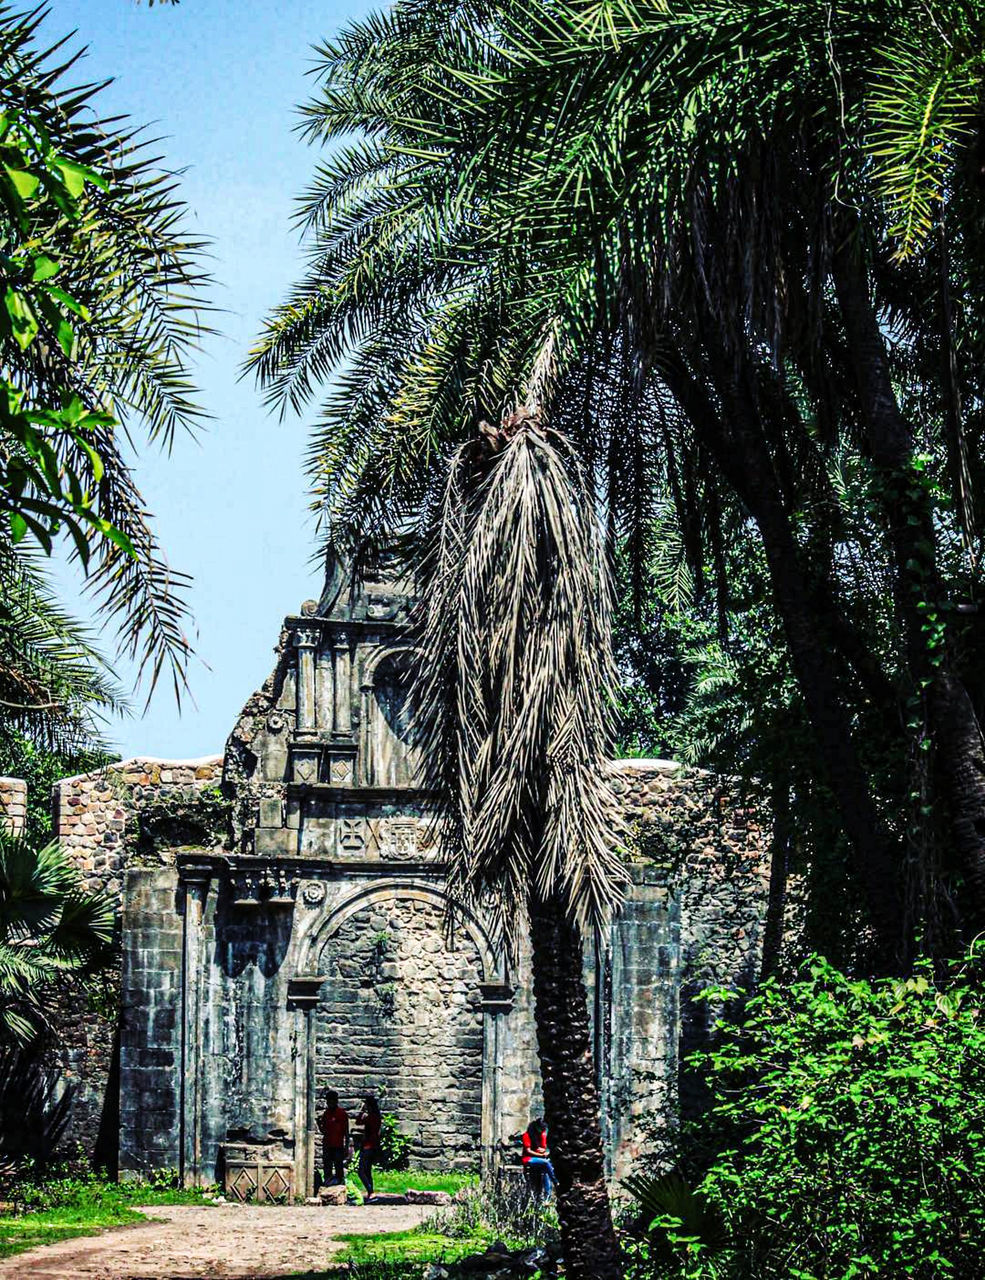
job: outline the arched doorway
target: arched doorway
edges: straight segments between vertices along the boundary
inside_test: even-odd
[[[319,1107],[326,1087],[336,1088],[347,1108],[358,1108],[359,1097],[369,1091],[381,1096],[382,1109],[395,1115],[402,1131],[412,1139],[411,1158],[414,1167],[477,1167],[480,1149],[483,1052],[482,996],[483,964],[477,943],[463,930],[449,945],[441,903],[423,895],[403,895],[395,887],[392,897],[376,897],[347,916],[322,946],[317,971],[325,977],[316,1014],[315,1083]]]

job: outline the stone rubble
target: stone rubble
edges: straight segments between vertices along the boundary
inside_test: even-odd
[[[555,1245],[542,1246],[511,1252],[503,1242],[496,1242],[483,1253],[468,1256],[454,1263],[433,1263],[425,1273],[425,1280],[468,1280],[472,1277],[481,1277],[485,1280],[521,1280],[525,1277],[541,1277],[545,1280],[550,1280],[558,1275],[559,1251]]]

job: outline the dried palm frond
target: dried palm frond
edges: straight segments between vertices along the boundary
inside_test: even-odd
[[[420,613],[419,669],[412,696],[434,785],[444,801],[443,837],[451,887],[466,903],[490,897],[503,937],[511,940],[507,922],[521,916],[529,897],[560,896],[580,924],[600,927],[621,897],[624,869],[619,856],[621,820],[609,777],[614,673],[610,642],[611,588],[598,522],[583,472],[567,441],[521,409],[489,443],[462,446],[452,458],[434,554],[425,577]]]

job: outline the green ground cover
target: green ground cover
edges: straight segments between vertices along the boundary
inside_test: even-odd
[[[455,1239],[444,1234],[431,1223],[419,1228],[370,1236],[355,1234],[341,1235],[335,1238],[346,1243],[346,1248],[338,1256],[338,1262],[352,1265],[376,1263],[401,1264],[446,1261],[453,1261],[472,1253],[481,1252],[492,1242],[492,1237],[479,1235],[466,1239]]]
[[[298,1274],[293,1280],[336,1280],[341,1276],[345,1276],[346,1280],[421,1280],[422,1266],[420,1261],[373,1261],[354,1264],[346,1264],[332,1271],[324,1272]]]
[[[351,1234],[338,1237],[346,1246],[335,1262],[354,1269],[343,1273],[364,1280],[378,1280],[374,1267],[385,1268],[378,1273],[382,1279],[392,1274],[384,1269],[390,1266],[393,1277],[419,1276],[421,1264],[428,1262],[451,1262],[468,1255],[483,1252],[497,1240],[511,1249],[521,1249],[557,1236],[557,1220],[553,1206],[538,1208],[523,1194],[483,1194],[474,1179],[469,1194],[451,1206],[438,1210],[417,1228],[368,1236]]]
[[[200,1202],[214,1191],[187,1190],[143,1182],[116,1183],[90,1178],[70,1178],[23,1186],[15,1190],[14,1198],[25,1211],[0,1215],[0,1259],[38,1246],[52,1244],[65,1239],[96,1234],[102,1230],[146,1221],[133,1207]]]
[[[373,1170],[374,1187],[376,1191],[391,1194],[403,1194],[409,1189],[446,1191],[453,1195],[465,1186],[478,1185],[478,1175],[455,1172],[441,1172],[408,1170],[396,1171]],[[353,1166],[347,1171],[346,1190],[360,1201],[363,1197],[363,1189]]]

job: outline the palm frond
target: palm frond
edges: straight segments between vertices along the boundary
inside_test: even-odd
[[[484,458],[474,445],[461,448],[451,463],[437,547],[421,601],[420,668],[413,695],[436,786],[446,799],[450,883],[469,901],[494,892],[505,937],[511,937],[507,922],[524,910],[530,891],[545,899],[558,894],[579,921],[600,927],[621,895],[620,820],[608,773],[613,666],[610,648],[610,583],[595,515],[578,463],[564,439],[523,417],[523,423],[499,454]]]

